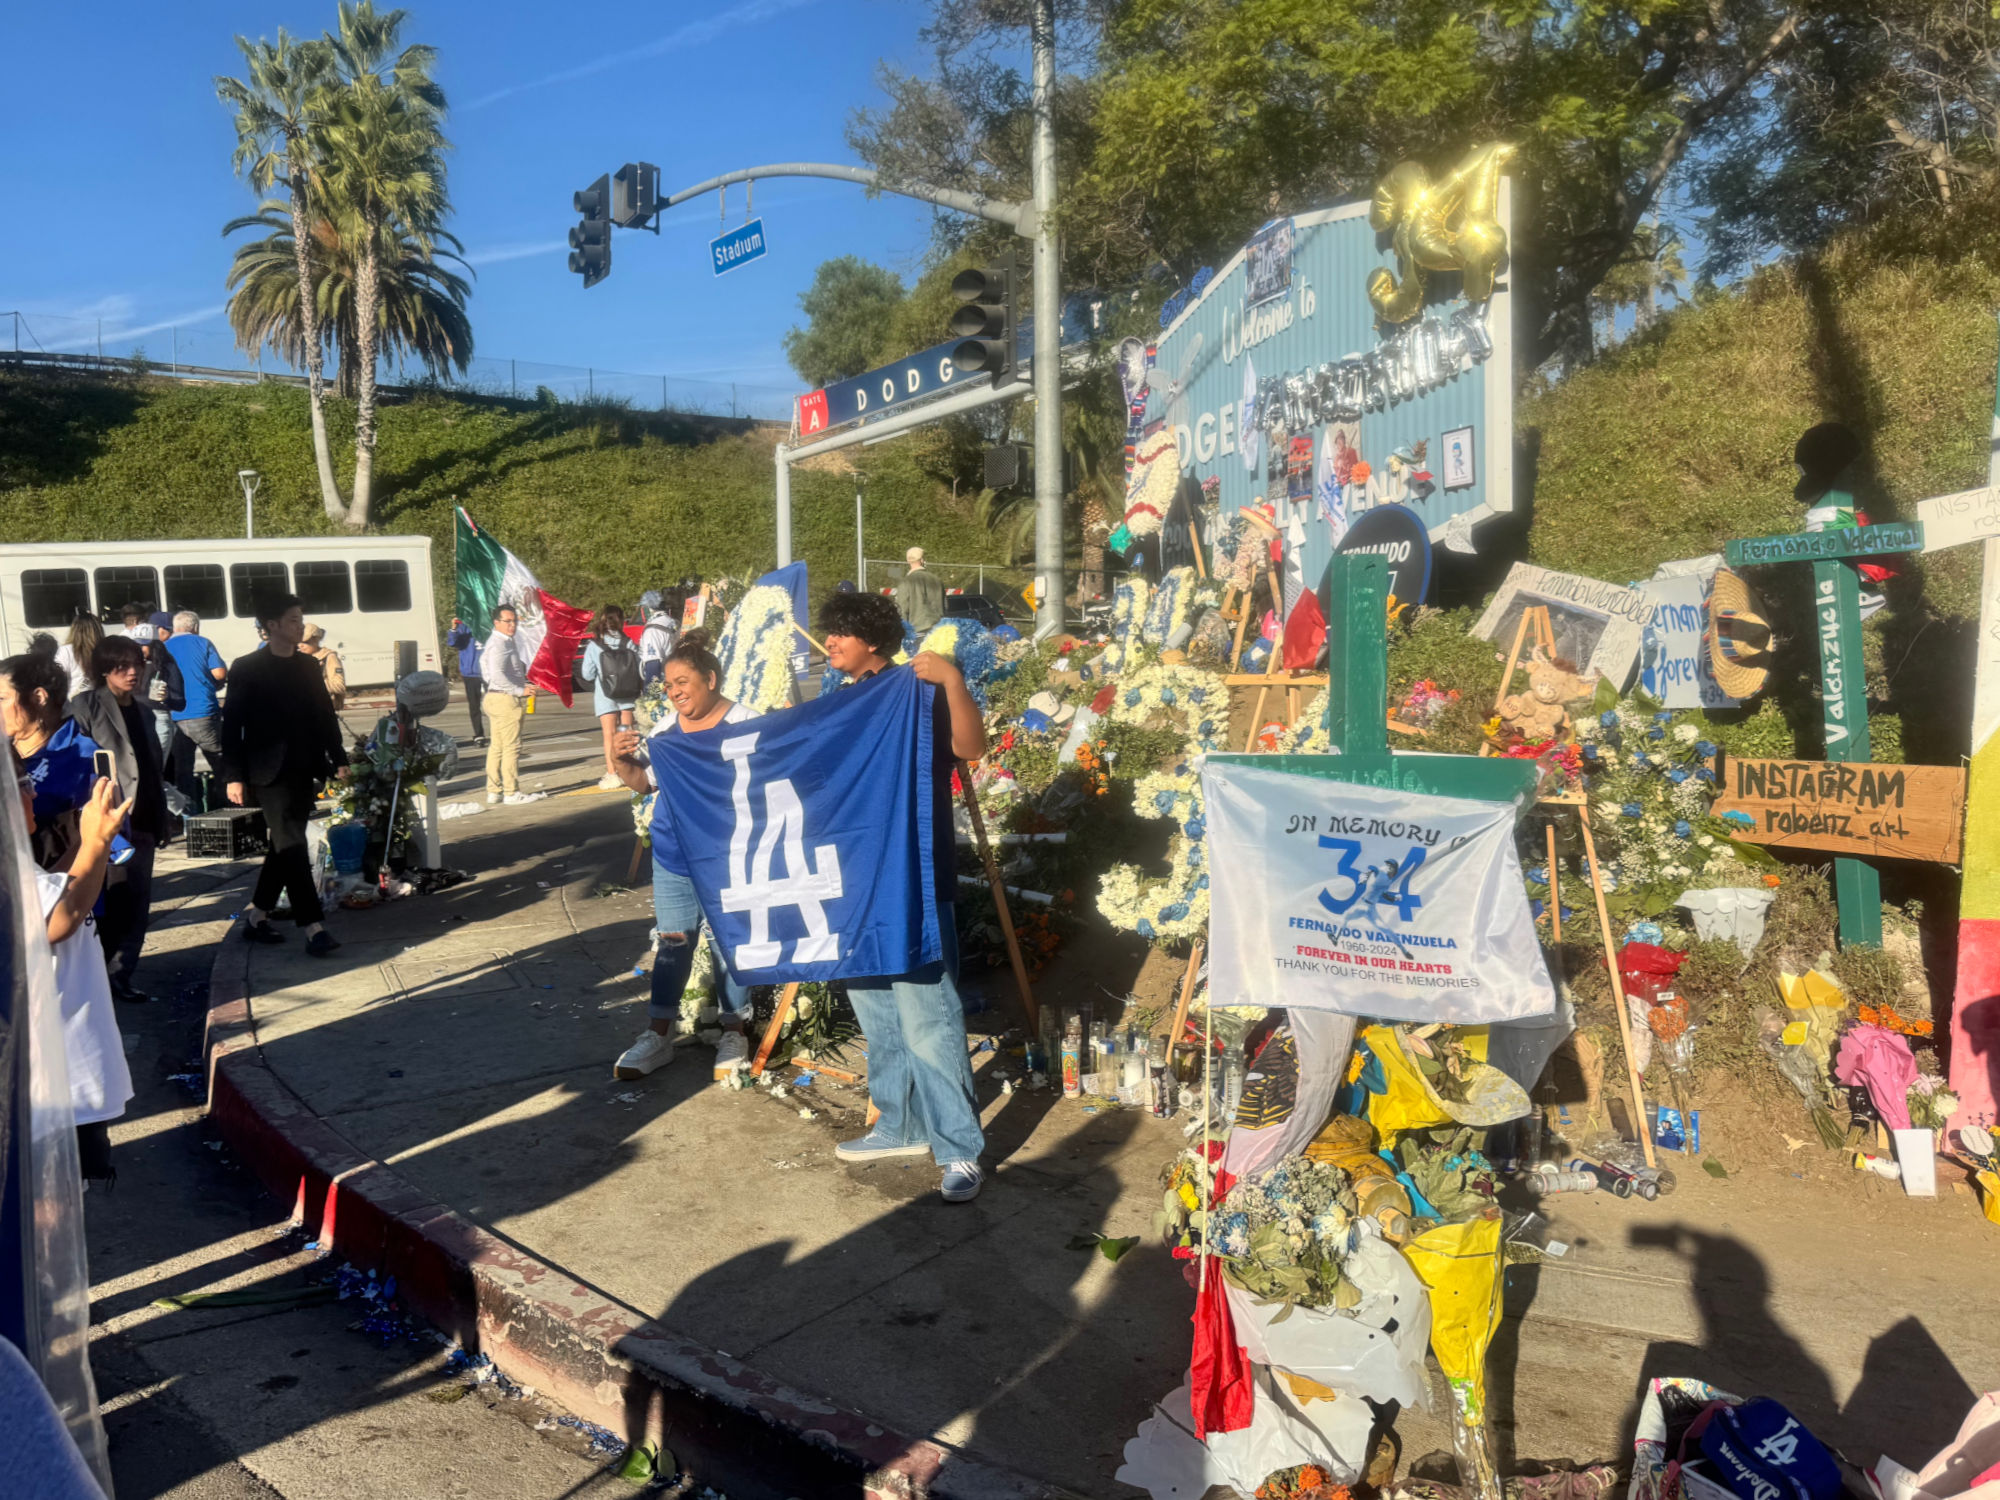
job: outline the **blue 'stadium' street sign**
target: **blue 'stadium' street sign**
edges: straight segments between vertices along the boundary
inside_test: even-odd
[[[759,217],[712,240],[710,245],[714,274],[721,275],[749,261],[763,257],[767,250],[762,221]]]

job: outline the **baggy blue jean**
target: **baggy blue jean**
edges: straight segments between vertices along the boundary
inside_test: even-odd
[[[975,1096],[962,1006],[956,985],[958,963],[957,934],[950,905],[940,909],[943,961],[901,976],[847,980],[847,993],[868,1045],[868,1089],[881,1115],[871,1134],[898,1144],[928,1143],[937,1162],[976,1161],[985,1146]]]
[[[678,942],[663,935],[654,959],[648,1005],[648,1020],[673,1020],[679,1016],[681,1000],[693,968],[695,936],[703,925],[703,916],[691,879],[668,871],[656,861],[652,862],[656,930],[662,934],[684,934]],[[753,1009],[748,989],[731,976],[718,949],[713,955],[720,978],[720,1007],[725,1016],[737,1018],[747,1027]]]

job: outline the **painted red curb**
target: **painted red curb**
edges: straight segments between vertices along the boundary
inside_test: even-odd
[[[258,1045],[249,995],[249,946],[230,927],[213,960],[205,1040],[209,1115],[232,1151],[281,1202],[293,1202],[294,1222],[318,1230],[319,1243],[359,1266],[396,1277],[398,1301],[472,1350],[485,1353],[505,1373],[632,1442],[652,1439],[733,1500],[850,1497],[868,1500],[1077,1500],[1073,1492],[896,1432],[828,1398],[799,1390],[710,1348],[691,1342],[476,1225],[358,1149],[318,1115],[270,1069]]]

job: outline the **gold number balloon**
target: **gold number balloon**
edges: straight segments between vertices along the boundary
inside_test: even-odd
[[[1474,149],[1447,176],[1434,182],[1421,162],[1400,162],[1376,185],[1371,206],[1370,225],[1379,232],[1393,230],[1392,245],[1399,266],[1396,274],[1381,266],[1370,272],[1366,289],[1371,303],[1384,323],[1405,323],[1417,315],[1423,305],[1426,275],[1430,271],[1462,271],[1466,298],[1476,303],[1491,297],[1495,277],[1507,260],[1507,233],[1497,220],[1499,173],[1516,152],[1511,144],[1493,144]]]

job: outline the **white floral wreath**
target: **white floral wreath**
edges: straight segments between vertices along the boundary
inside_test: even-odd
[[[1195,589],[1195,571],[1191,566],[1169,570],[1162,578],[1146,611],[1140,633],[1143,641],[1157,647],[1165,647],[1174,634],[1187,622]]]
[[[1110,642],[1097,664],[1106,673],[1117,673],[1123,670],[1129,659],[1131,646],[1135,638],[1140,638],[1140,625],[1146,613],[1151,587],[1142,576],[1128,575],[1115,588],[1110,631]]]
[[[787,706],[792,701],[793,685],[791,662],[794,634],[793,604],[789,591],[771,585],[750,588],[729,616],[716,651],[722,666],[721,695],[760,714]]]

